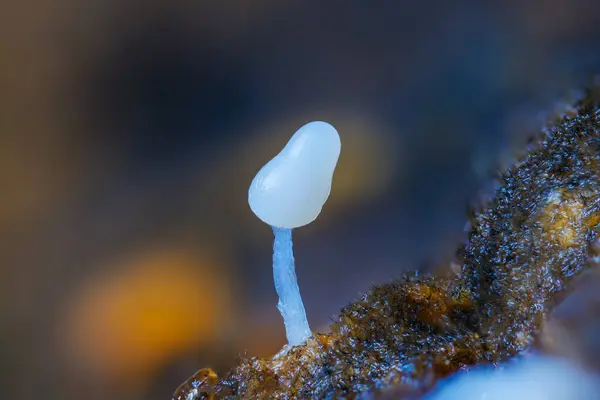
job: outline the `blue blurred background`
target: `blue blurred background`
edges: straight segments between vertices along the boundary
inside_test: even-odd
[[[280,150],[294,131],[309,120],[322,119],[334,124],[342,136],[342,152],[329,202],[317,222],[294,232],[298,277],[312,329],[324,331],[337,310],[376,283],[386,282],[410,268],[425,270],[450,263],[457,246],[464,240],[467,203],[494,190],[490,178],[499,167],[507,165],[550,114],[600,70],[600,3],[593,0],[564,0],[432,2],[338,0],[325,2],[220,0],[195,2],[34,0],[5,4],[2,25],[0,173],[2,196],[0,203],[0,398],[164,400],[196,368],[211,366],[224,373],[238,354],[270,356],[285,342],[271,271],[272,231],[253,216],[247,205],[247,188],[256,171]]]

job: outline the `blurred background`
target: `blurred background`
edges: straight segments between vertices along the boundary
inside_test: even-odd
[[[464,236],[467,204],[494,190],[490,178],[499,167],[509,164],[533,132],[600,69],[600,3],[594,0],[564,0],[432,2],[338,0],[325,2],[224,0],[187,2],[109,0],[88,2],[27,0],[4,5],[1,19],[0,110],[0,398],[167,400],[175,388],[198,368],[211,366],[223,374],[240,354],[267,356],[276,352],[286,340],[272,280],[271,259],[272,233],[247,207],[247,190],[254,173],[280,150],[294,131],[309,120],[324,119],[337,127],[344,143],[330,199],[318,221],[294,233],[298,279],[312,329],[324,331],[337,310],[376,283],[384,283],[408,269],[426,270],[449,262]]]

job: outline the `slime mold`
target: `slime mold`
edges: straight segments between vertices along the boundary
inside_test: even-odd
[[[564,115],[551,122],[545,131],[531,140],[531,146],[520,160],[498,177],[499,188],[490,200],[472,211],[467,244],[458,249],[455,260],[438,277],[409,272],[390,283],[373,287],[357,300],[343,308],[326,334],[315,333],[302,344],[271,358],[242,357],[234,368],[219,378],[211,381],[204,379],[194,393],[179,389],[172,398],[177,400],[253,398],[276,399],[317,398],[419,399],[431,392],[438,382],[456,372],[477,366],[493,365],[522,356],[536,345],[545,321],[561,296],[577,276],[595,262],[592,249],[600,227],[600,86],[588,90],[586,96]],[[197,372],[188,382],[198,382],[197,376],[207,376],[209,368]],[[459,265],[461,270],[455,273],[451,265]]]
[[[275,238],[274,243],[273,266],[275,287],[279,297],[278,308],[283,318],[289,345],[296,346],[304,343],[311,334],[296,278],[294,262],[292,238],[292,229],[306,225],[317,218],[330,193],[332,176],[339,157],[341,146],[339,135],[333,126],[325,122],[317,121],[304,125],[295,133],[281,152],[261,169],[253,180],[248,193],[249,206],[259,219],[272,226]]]

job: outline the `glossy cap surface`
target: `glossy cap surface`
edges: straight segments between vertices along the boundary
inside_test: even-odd
[[[281,152],[264,166],[255,177],[249,189],[248,200],[251,209],[262,221],[272,226],[286,228],[295,228],[303,226],[313,221],[319,214],[330,193],[332,178],[340,154],[341,146],[340,138],[335,128],[326,122],[317,121],[306,124],[295,133]]]

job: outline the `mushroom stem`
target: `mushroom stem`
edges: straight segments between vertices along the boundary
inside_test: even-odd
[[[273,268],[275,287],[280,299],[277,306],[283,318],[287,337],[290,346],[295,346],[304,343],[308,337],[312,334],[308,324],[305,310],[300,293],[295,272],[292,237],[292,229],[273,227],[274,237]]]

